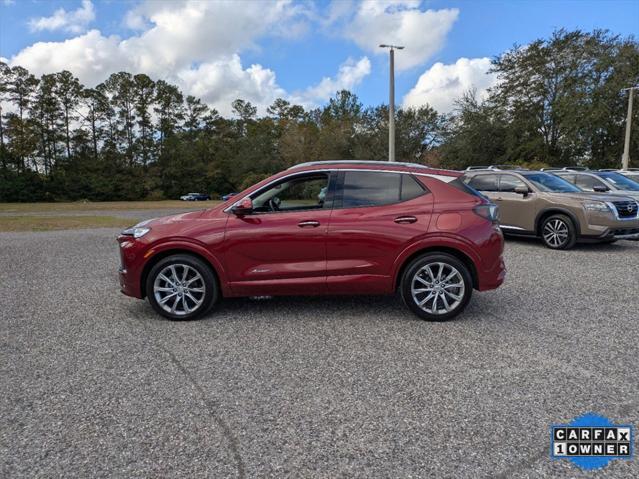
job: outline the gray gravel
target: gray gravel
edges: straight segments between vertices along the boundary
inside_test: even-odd
[[[618,422],[638,424],[639,314],[639,243],[620,242],[613,245],[580,246],[569,252],[549,251],[533,241],[512,241],[507,244],[508,279],[500,290],[475,295],[466,313],[456,321],[440,324],[417,321],[394,297],[288,298],[265,300],[228,300],[203,320],[181,323],[159,319],[147,303],[122,296],[118,291],[116,229],[0,234],[0,380],[0,477],[180,477],[273,476],[320,477],[638,477],[638,461],[615,461],[600,473],[583,473],[568,462],[549,459],[549,426],[593,410]]]

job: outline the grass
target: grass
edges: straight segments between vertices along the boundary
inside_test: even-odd
[[[199,209],[210,208],[220,203],[219,201],[192,202],[188,202],[176,200],[165,200],[163,201],[129,201],[107,202],[78,202],[56,203],[0,203],[0,213],[22,213],[45,212],[100,211],[111,210],[116,211],[139,210],[178,209]]]
[[[78,216],[39,216],[29,215],[17,216],[0,216],[0,232],[37,231],[66,230],[71,229],[128,227],[138,222],[138,220],[131,218],[124,218],[109,216],[90,216],[86,215]]]

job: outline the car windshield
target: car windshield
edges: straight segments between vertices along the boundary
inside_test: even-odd
[[[614,172],[599,172],[595,174],[602,178],[603,178],[610,183],[620,190],[629,191],[639,191],[639,183],[633,180],[618,173]]]
[[[581,190],[567,181],[563,179],[548,173],[539,172],[537,173],[522,173],[522,175],[542,192],[557,192],[561,193],[574,192],[580,192]]]

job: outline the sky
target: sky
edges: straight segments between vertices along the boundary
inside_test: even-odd
[[[345,88],[355,92],[366,106],[388,103],[388,53],[377,46],[381,43],[403,44],[406,49],[396,52],[396,103],[405,107],[429,104],[444,114],[453,110],[455,99],[471,88],[481,97],[498,80],[488,72],[491,59],[515,45],[525,45],[538,38],[546,38],[556,29],[606,29],[624,36],[639,34],[639,0],[382,0],[378,1],[266,0],[48,0],[0,0],[0,59],[14,66],[19,64],[37,75],[69,69],[87,86],[95,86],[116,71],[142,73],[177,84],[185,93],[198,96],[223,114],[231,114],[231,102],[238,97],[253,102],[262,113],[278,97],[310,107],[323,105],[336,91]]]

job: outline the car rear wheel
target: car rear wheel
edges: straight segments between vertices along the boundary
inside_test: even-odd
[[[146,285],[146,293],[152,307],[161,315],[172,320],[186,320],[195,319],[210,310],[219,297],[219,289],[216,278],[211,268],[201,260],[193,256],[181,254],[166,257],[153,266],[147,278]]]
[[[432,321],[445,321],[453,318],[462,312],[471,298],[473,289],[471,276],[467,267],[459,260],[451,255],[443,253],[430,253],[419,257],[412,261],[405,270],[400,287],[403,301],[416,315],[425,320]]]
[[[566,215],[557,214],[546,218],[542,224],[541,233],[542,240],[547,247],[553,249],[570,249],[576,244],[576,231],[573,221]]]

